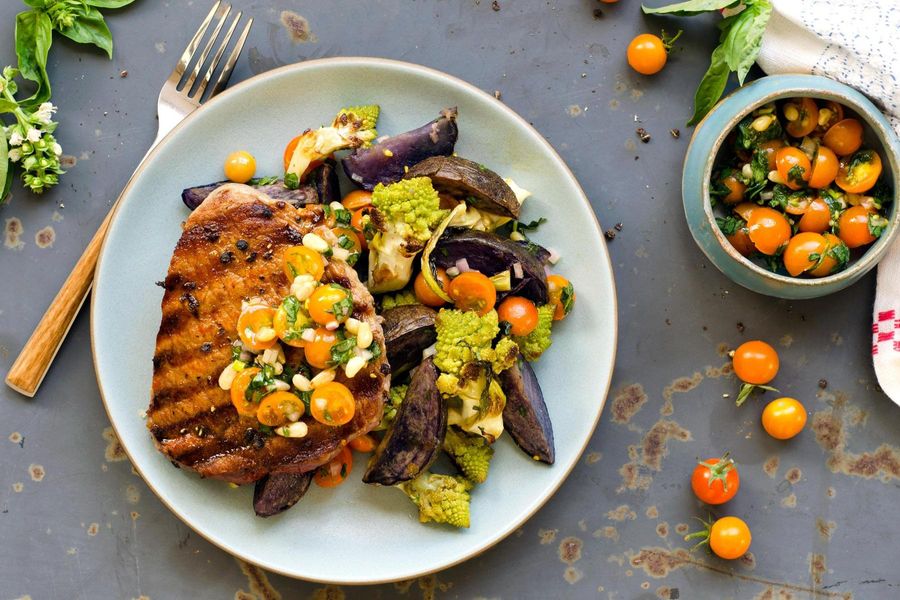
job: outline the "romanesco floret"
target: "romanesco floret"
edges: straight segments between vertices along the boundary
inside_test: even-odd
[[[524,358],[529,361],[533,361],[539,358],[543,352],[547,350],[551,344],[551,329],[555,310],[555,306],[551,304],[548,304],[538,307],[538,325],[531,333],[526,336],[518,337],[514,338]]]
[[[407,494],[419,509],[419,518],[422,523],[432,521],[438,523],[446,523],[457,528],[468,528],[470,524],[470,498],[469,491],[472,485],[469,481],[461,477],[425,472],[414,479],[400,484],[397,487]]]
[[[453,309],[441,309],[438,314],[435,321],[437,336],[434,363],[441,372],[451,374],[458,374],[465,363],[482,360],[490,360],[494,358],[491,346],[493,339],[499,334],[498,315],[492,310],[482,317],[472,311],[461,311]],[[482,353],[488,354],[482,357]]]
[[[435,228],[449,212],[440,208],[440,199],[429,178],[424,177],[403,180],[389,185],[377,184],[372,193],[372,202],[384,218],[390,229],[391,225],[401,236],[425,242],[429,240]]]
[[[481,436],[474,436],[465,434],[459,431],[454,427],[449,427],[446,433],[443,448],[467,479],[474,483],[482,483],[487,479],[490,462],[494,452],[493,447]]]
[[[436,387],[441,394],[448,398],[448,424],[458,426],[464,431],[484,437],[489,443],[493,443],[503,432],[503,423],[502,414],[506,404],[506,397],[497,379],[493,377],[491,365],[487,362],[470,362],[463,365],[458,374],[441,373],[436,382]]]
[[[339,150],[359,147],[367,144],[376,138],[378,132],[374,129],[380,110],[378,105],[347,107],[339,111],[331,125],[305,131],[298,137],[286,171],[284,181],[288,187],[297,187],[319,162]]]
[[[396,417],[397,412],[407,393],[408,385],[404,384],[402,385],[394,385],[390,388],[388,396],[385,400],[383,407],[383,413],[382,420],[374,431],[382,431],[388,429]]]
[[[508,337],[503,337],[496,345],[489,360],[491,361],[494,373],[498,374],[510,368],[515,365],[519,354],[519,348],[515,341]]]
[[[333,126],[340,127],[345,124],[352,124],[358,130],[363,133],[367,143],[377,137],[376,124],[380,113],[380,109],[379,105],[365,105],[361,106],[352,106],[341,109],[335,119]]]
[[[403,290],[392,294],[387,294],[381,297],[381,304],[382,310],[386,310],[397,307],[407,305],[415,305],[420,303],[412,290]]]

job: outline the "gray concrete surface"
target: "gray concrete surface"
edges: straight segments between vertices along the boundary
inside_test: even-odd
[[[457,75],[490,92],[500,90],[503,101],[533,122],[571,165],[605,227],[624,225],[609,245],[618,281],[620,330],[618,365],[607,410],[580,464],[554,498],[513,536],[470,562],[421,580],[371,588],[330,588],[260,573],[203,541],[164,508],[116,451],[99,397],[90,354],[88,314],[83,310],[38,396],[31,401],[0,387],[0,598],[332,598],[525,598],[894,598],[900,596],[897,562],[900,521],[899,410],[877,388],[871,366],[869,325],[874,276],[832,297],[806,302],[780,301],[745,292],[717,272],[695,247],[683,220],[679,184],[692,96],[717,35],[711,19],[675,22],[641,17],[636,0],[610,5],[589,1],[500,0],[497,12],[489,0],[349,1],[234,0],[257,20],[234,81],[282,64],[325,56],[372,55],[417,62]],[[77,161],[56,191],[39,198],[17,190],[11,203],[0,209],[0,223],[19,218],[24,229],[19,250],[0,246],[0,372],[5,372],[155,134],[155,100],[159,88],[208,4],[205,0],[142,0],[107,17],[117,45],[114,60],[56,38],[49,60],[62,147]],[[746,519],[753,531],[752,557],[730,564],[702,552],[684,555],[683,528],[707,511],[694,500],[687,482],[695,457],[717,454],[729,448],[739,462],[743,488],[727,510]],[[762,403],[755,399],[738,411],[722,394],[735,392],[738,384],[718,370],[727,362],[722,349],[756,337],[774,342],[782,356],[778,387],[806,403],[811,425],[798,439],[783,444],[767,437],[758,424]],[[652,78],[637,76],[625,65],[624,48],[634,34],[660,29],[686,29],[664,72]],[[0,4],[0,64],[13,61],[13,23],[22,3],[8,0]],[[285,9],[307,18],[312,36],[296,42],[280,20]],[[40,248],[35,235],[48,226],[56,234],[51,246]],[[647,145],[634,134],[637,125],[652,133]]]

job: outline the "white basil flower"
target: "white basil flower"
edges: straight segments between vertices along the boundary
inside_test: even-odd
[[[33,143],[37,142],[41,139],[42,135],[41,131],[36,128],[30,128],[27,133],[27,140]]]
[[[23,143],[24,139],[21,134],[17,128],[11,135],[9,139],[9,146],[19,146]]]

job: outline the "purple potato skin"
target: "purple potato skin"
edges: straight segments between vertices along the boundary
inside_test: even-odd
[[[531,457],[551,465],[555,460],[554,438],[550,418],[537,378],[528,362],[520,358],[518,364],[500,374],[499,379],[507,400],[503,413],[504,430],[509,433],[518,446]]]
[[[269,475],[256,482],[253,499],[254,512],[261,517],[269,517],[280,513],[290,508],[300,500],[309,488],[315,471],[301,474],[281,473]]]
[[[336,162],[333,158],[329,158],[320,166],[314,170],[312,178],[319,198],[318,203],[327,205],[333,202],[340,202],[342,198],[341,194]]]
[[[418,365],[421,360],[423,350],[435,343],[436,339],[435,321],[436,313],[433,309],[422,305],[405,305],[392,308],[380,313],[384,320],[383,327],[387,357],[391,368],[392,376],[398,376]]]
[[[543,263],[525,245],[514,242],[492,233],[460,228],[451,228],[444,233],[431,255],[431,262],[437,267],[446,269],[455,266],[457,260],[465,258],[470,268],[490,276],[511,268],[516,261],[522,266],[524,278],[517,278],[513,273],[510,291],[499,294],[500,298],[512,295],[524,296],[539,305],[546,304],[548,300],[547,278]]]
[[[363,477],[363,482],[371,484],[392,485],[413,479],[428,468],[440,453],[446,433],[448,416],[446,403],[435,385],[439,374],[431,358],[426,358],[413,372],[407,393],[397,412],[395,420],[376,449]]]
[[[314,184],[304,184],[295,190],[287,189],[280,180],[272,184],[257,186],[250,185],[275,200],[281,200],[289,203],[297,207],[319,203],[319,195]],[[232,181],[219,181],[211,184],[184,189],[182,193],[182,199],[185,205],[191,210],[195,209],[216,189]]]
[[[405,169],[433,156],[451,155],[458,137],[457,112],[456,107],[443,110],[440,117],[416,129],[383,139],[368,148],[359,148],[342,160],[344,171],[351,180],[365,190],[372,190],[379,182],[386,185],[401,180],[405,173]]]

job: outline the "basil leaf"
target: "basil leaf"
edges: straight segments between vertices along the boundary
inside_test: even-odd
[[[101,8],[109,8],[114,9],[123,7],[130,4],[135,0],[86,0],[86,4],[90,6]]]
[[[34,95],[18,103],[25,108],[32,108],[50,99],[51,88],[46,69],[47,59],[52,41],[52,25],[48,14],[35,10],[19,13],[16,18],[15,37],[16,52],[18,57],[18,64],[21,76],[38,84]]]
[[[39,8],[44,8],[44,0],[23,0],[26,5],[32,8],[41,9]]]
[[[93,44],[103,50],[112,58],[113,48],[112,36],[101,13],[96,8],[86,7],[80,7],[73,9],[74,19],[72,26],[59,29],[61,34],[76,42],[84,44]]]
[[[748,5],[739,13],[721,22],[720,26],[723,32],[722,44],[724,48],[726,61],[731,70],[737,72],[739,84],[743,85],[744,79],[758,56],[763,34],[772,11],[772,6],[768,0],[763,0]]]
[[[707,12],[715,11],[738,6],[742,0],[687,0],[687,1],[656,8],[653,8],[642,5],[642,9],[645,14],[667,14],[677,16],[691,16]]]
[[[727,83],[730,71],[725,56],[723,44],[716,47],[711,56],[711,63],[699,85],[694,99],[694,113],[689,122],[689,126],[697,124],[715,105],[723,93]]]
[[[12,166],[8,158],[8,144],[5,133],[0,132],[0,182],[3,182],[3,188],[0,192],[0,205],[4,204],[6,199],[8,190],[6,190],[7,176],[12,170]]]

